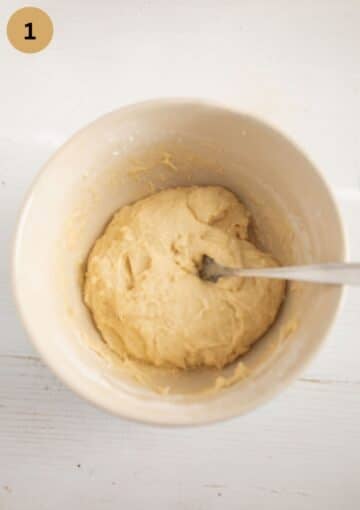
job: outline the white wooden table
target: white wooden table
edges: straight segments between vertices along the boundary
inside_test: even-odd
[[[293,2],[289,0],[179,0],[172,2],[165,0],[37,0],[36,5],[46,10],[54,20],[55,34],[52,44],[44,52],[32,55],[17,53],[6,41],[6,22],[11,13],[24,3],[18,0],[2,0],[0,42],[0,239],[1,243],[0,282],[1,339],[0,344],[0,510],[127,509],[192,510],[233,509],[355,509],[360,507],[360,289],[349,289],[345,306],[323,350],[300,379],[276,400],[252,414],[226,423],[195,429],[159,429],[122,421],[95,409],[70,392],[41,361],[27,339],[17,317],[11,294],[10,249],[17,213],[27,187],[44,160],[78,128],[100,114],[127,103],[160,96],[197,96],[218,100],[261,116],[295,139],[318,165],[335,191],[347,226],[352,260],[360,260],[360,0],[328,0]]]

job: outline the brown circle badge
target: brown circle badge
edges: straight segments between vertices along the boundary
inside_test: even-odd
[[[8,21],[7,30],[7,35],[9,40],[13,47],[22,52],[29,53],[34,53],[43,50],[51,41],[53,34],[53,24],[49,16],[41,9],[34,7],[24,7],[14,12]]]

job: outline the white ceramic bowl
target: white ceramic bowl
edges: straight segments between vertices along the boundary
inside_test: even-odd
[[[72,389],[93,403],[117,415],[155,424],[190,425],[211,422],[242,414],[270,399],[296,377],[320,346],[334,319],[342,293],[342,287],[305,284],[291,289],[276,323],[243,359],[251,372],[247,378],[216,394],[188,393],[202,384],[196,373],[184,376],[183,386],[174,384],[172,395],[161,396],[114,372],[114,368],[94,351],[101,340],[81,299],[80,269],[92,244],[116,209],[150,193],[155,188],[193,184],[218,184],[226,186],[239,195],[252,211],[263,244],[284,263],[344,261],[345,245],[342,224],[336,204],[326,184],[316,169],[295,145],[274,129],[247,115],[216,105],[194,100],[176,99],[151,101],[119,109],[100,118],[74,135],[47,163],[33,184],[22,211],[16,235],[14,257],[14,286],[17,304],[25,326],[34,344],[48,364]],[[231,373],[231,367],[223,371],[225,375]]]

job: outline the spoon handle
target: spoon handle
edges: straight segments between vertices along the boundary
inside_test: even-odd
[[[337,284],[360,285],[360,263],[324,263],[324,264],[300,266],[253,269],[231,269],[227,268],[226,277],[232,274],[237,276],[260,277],[301,281],[316,282],[327,284]]]

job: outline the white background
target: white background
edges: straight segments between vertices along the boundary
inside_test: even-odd
[[[250,415],[229,422],[196,429],[159,429],[123,421],[97,410],[73,395],[41,362],[20,325],[11,296],[10,252],[16,217],[25,192],[40,166],[74,131],[102,113],[128,103],[160,96],[195,96],[213,99],[258,115],[277,126],[297,142],[321,170],[335,192],[346,224],[352,260],[360,260],[360,0],[281,0],[157,0],[42,0],[34,4],[46,10],[54,21],[55,32],[52,44],[40,54],[21,54],[10,46],[6,38],[7,17],[24,4],[16,0],[2,0],[0,27],[0,315],[0,510],[133,509],[155,508],[161,510],[263,509],[292,510],[308,508],[353,510],[360,507],[360,290],[349,289],[343,310],[322,352],[298,381],[274,401]]]

